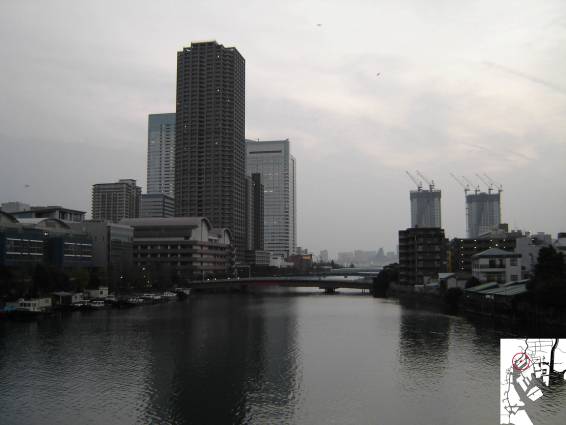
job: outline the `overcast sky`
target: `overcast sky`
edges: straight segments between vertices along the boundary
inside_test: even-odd
[[[463,191],[450,176],[450,172],[476,180],[474,173],[486,173],[503,184],[502,219],[514,228],[555,233],[566,230],[566,4],[565,0],[500,1],[496,0],[284,1],[61,1],[1,0],[0,11],[0,202],[18,200],[37,205],[54,204],[90,211],[91,184],[135,177],[146,190],[147,114],[175,111],[176,52],[193,41],[214,39],[226,46],[235,46],[246,59],[246,137],[266,139],[290,138],[298,172],[298,244],[316,252],[327,247],[331,253],[356,249],[395,249],[398,230],[410,226],[409,190],[414,186],[404,172],[417,169],[434,180],[442,191],[443,226],[450,237],[465,236],[465,207]]]

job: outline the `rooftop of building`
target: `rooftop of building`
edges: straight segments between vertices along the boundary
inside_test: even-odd
[[[520,258],[522,254],[515,253],[497,248],[490,248],[488,249],[473,255],[472,258],[487,258],[485,257],[494,258],[513,258],[511,257]]]
[[[490,282],[475,286],[475,287],[465,289],[466,292],[474,293],[483,295],[502,296],[513,296],[522,294],[528,292],[527,285],[529,281],[528,279],[523,279],[525,280],[514,281],[503,284],[499,284],[495,282]]]
[[[148,217],[146,218],[132,218],[122,219],[119,223],[135,227],[172,226],[200,226],[204,223],[207,225],[209,230],[213,229],[209,220],[205,217]]]

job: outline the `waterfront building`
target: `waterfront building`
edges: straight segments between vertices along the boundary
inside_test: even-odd
[[[118,222],[122,219],[139,217],[140,210],[141,188],[136,185],[136,180],[130,179],[122,179],[114,183],[102,183],[93,185],[92,194],[92,219],[98,221],[107,220],[113,222]]]
[[[147,217],[173,217],[175,212],[174,199],[166,194],[158,193],[149,193],[147,194],[142,194],[140,202],[140,217],[144,218]]]
[[[239,256],[246,250],[245,181],[245,60],[236,48],[223,46],[215,41],[193,43],[177,53],[175,181],[175,202],[176,216],[193,217],[207,217],[214,227],[228,228]]]
[[[516,238],[511,236],[499,236],[501,237],[478,238],[455,238],[450,241],[450,270],[461,275],[467,275],[471,276],[472,270],[472,257],[476,254],[492,248],[496,248],[508,251],[513,252],[516,246]]]
[[[17,218],[12,215],[0,211],[0,266],[20,268],[27,268],[38,264],[51,265],[63,269],[87,267],[92,267],[92,240],[88,235],[81,232],[74,231],[68,223],[56,218]]]
[[[106,272],[106,274],[111,282],[117,282],[126,274],[132,271],[133,263],[133,229],[131,226],[105,221],[87,221],[71,225],[76,231],[89,235],[92,240],[92,265]]]
[[[59,206],[32,206],[22,210],[11,212],[17,218],[53,218],[68,222],[83,222],[86,213],[83,211],[66,208]]]
[[[476,238],[483,234],[487,233],[501,224],[501,213],[500,192],[494,193],[476,192],[476,193],[466,195],[467,232],[468,238]]]
[[[30,209],[30,205],[22,202],[17,201],[14,201],[10,202],[5,202],[0,205],[0,210],[7,213],[13,213],[17,212],[26,211]]]
[[[447,271],[448,265],[448,241],[445,237],[443,229],[437,228],[407,228],[409,229],[399,231],[399,283],[403,285],[425,284],[425,280],[436,277],[439,273]]]
[[[328,250],[321,250],[319,256],[319,262],[324,263],[328,263],[329,261],[329,255]]]
[[[285,258],[296,253],[297,228],[296,223],[296,162],[290,151],[290,141],[286,140],[260,141],[246,140],[246,172],[249,176],[254,173],[260,174],[262,183],[264,187],[264,250]]]
[[[514,281],[519,281],[521,278],[521,254],[511,252],[495,248],[491,248],[472,256],[472,276],[483,282],[493,282],[502,283]]]
[[[174,198],[175,162],[175,113],[164,113],[160,114],[150,114],[148,120],[148,137],[147,160],[147,194],[164,194],[171,198]]]
[[[507,224],[503,223],[496,228],[476,238],[455,238],[450,241],[450,262],[451,270],[462,275],[471,275],[472,271],[472,258],[474,255],[492,248],[500,249],[513,253],[520,254],[522,269],[521,274],[522,278],[526,278],[530,276],[534,273],[534,268],[538,260],[538,254],[541,248],[552,244],[552,239],[550,235],[539,232],[535,234],[518,230],[509,231]]]
[[[187,280],[203,279],[212,276],[224,276],[233,274],[234,262],[234,251],[231,233],[227,228],[213,228],[211,223],[206,217],[175,217],[171,218],[149,218],[123,219],[120,224],[131,226],[134,230],[133,241],[133,253],[134,263],[138,269],[162,283],[169,284],[173,279],[182,281]]]

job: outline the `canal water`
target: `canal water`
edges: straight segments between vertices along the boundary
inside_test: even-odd
[[[122,310],[79,312],[31,323],[0,322],[0,424],[160,424],[175,423],[198,424],[401,424],[414,425],[497,424],[499,419],[499,338],[510,334],[473,325],[464,318],[402,306],[398,301],[376,299],[356,293],[328,295],[306,291],[274,292],[256,294],[204,294],[191,296],[189,300]]]

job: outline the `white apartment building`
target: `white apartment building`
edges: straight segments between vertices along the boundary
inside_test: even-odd
[[[514,281],[522,280],[521,254],[503,250],[496,248],[491,248],[472,256],[472,275],[482,282],[493,282],[504,283]]]

